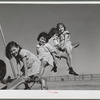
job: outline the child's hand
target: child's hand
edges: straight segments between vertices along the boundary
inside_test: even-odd
[[[60,61],[61,57],[58,55],[56,55],[56,59],[57,57]]]
[[[21,77],[21,75],[19,74],[17,74],[17,78]]]
[[[56,46],[58,49],[61,48],[59,44],[56,45]]]
[[[29,78],[28,76],[27,76],[23,76],[23,80],[24,78],[26,82]]]

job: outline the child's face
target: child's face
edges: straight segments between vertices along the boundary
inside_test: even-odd
[[[12,47],[10,51],[12,56],[16,57],[17,56],[19,51],[19,47]]]
[[[43,36],[41,38],[40,36],[39,43],[42,45],[46,43],[46,37],[45,39]]]
[[[63,33],[64,32],[64,28],[63,25],[59,25],[59,32]]]

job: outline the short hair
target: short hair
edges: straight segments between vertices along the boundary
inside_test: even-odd
[[[48,34],[48,39],[50,39],[54,34],[58,33],[58,32],[57,28],[55,28],[53,27]]]
[[[66,26],[62,23],[58,23],[57,26],[57,30],[59,30],[59,25],[62,25],[64,28],[64,32],[66,30]]]
[[[46,42],[48,42],[48,34],[46,32],[42,32],[38,35],[37,40],[38,42],[42,36],[43,37],[46,38]]]

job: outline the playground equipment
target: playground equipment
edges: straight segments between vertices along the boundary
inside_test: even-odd
[[[7,45],[5,38],[1,25],[0,26],[0,30],[1,36],[3,40],[4,45],[6,48],[6,43]],[[15,79],[17,76],[13,65],[12,60],[9,60],[11,67],[14,77]]]
[[[26,89],[31,89],[35,83],[39,83],[39,80],[38,82],[36,77],[28,77],[30,78],[26,80],[25,78],[20,76],[19,78],[17,75],[13,64],[12,60],[13,59],[9,60],[11,67],[14,78],[13,79],[9,79],[8,82],[7,80],[5,86],[2,88],[0,89],[5,89],[9,90],[16,89],[20,89],[20,86],[23,84],[25,86],[25,84],[29,84],[31,83],[33,84]],[[3,31],[1,25],[0,26],[0,30],[1,36],[3,40],[3,41],[5,48],[7,44],[5,39]],[[44,85],[42,86],[41,84],[41,89],[43,90],[48,88],[46,87]],[[45,80],[43,79],[41,79],[41,83],[44,83],[45,85]],[[24,87],[21,89],[25,89],[25,87]],[[2,80],[3,80],[3,79],[2,78]]]
[[[24,77],[20,77],[16,79],[11,79],[6,81],[8,82],[4,84],[6,85],[0,89],[3,90],[31,90],[33,87],[35,83],[39,83],[39,82],[36,77],[31,77],[27,79],[22,78]],[[46,85],[41,85],[41,90],[47,90],[48,89],[47,85],[46,83],[43,84],[46,84]],[[29,85],[26,89],[25,84],[25,83],[30,84],[32,85]],[[43,79],[44,79],[44,78],[43,77]],[[45,81],[44,80],[44,82],[45,82]]]

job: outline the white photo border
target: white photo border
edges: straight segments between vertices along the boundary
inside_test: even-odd
[[[41,90],[0,90],[0,99],[100,99],[100,91],[98,90],[43,90],[45,91]],[[100,4],[100,1],[0,1],[0,4]]]

